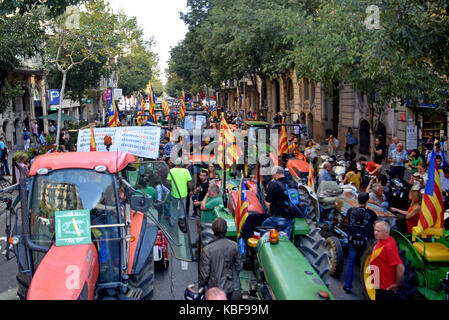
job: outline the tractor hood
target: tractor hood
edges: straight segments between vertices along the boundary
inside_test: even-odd
[[[62,300],[93,299],[95,286],[99,273],[99,266],[98,253],[94,244],[91,243],[86,245],[62,246],[57,247],[54,243],[39,265],[34,275],[29,288],[27,300]]]

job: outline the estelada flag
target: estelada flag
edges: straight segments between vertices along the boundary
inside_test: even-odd
[[[90,134],[91,132],[90,141],[90,151],[92,152],[96,151],[96,147],[94,131],[93,125],[91,125],[90,128]]]
[[[113,94],[111,94],[109,109],[108,124],[109,127],[117,127],[118,125],[118,114],[117,110],[113,96]]]
[[[286,129],[285,126],[281,126],[281,133],[279,142],[279,146],[278,155],[279,157],[288,152],[288,145]]]
[[[419,235],[429,228],[443,228],[444,222],[444,203],[442,195],[442,190],[440,176],[436,162],[436,155],[434,151],[431,152],[430,163],[428,173],[428,179],[425,188],[421,207],[421,211],[418,223],[418,225],[411,230],[414,235]]]
[[[237,228],[237,233],[239,239],[240,236],[240,232],[248,216],[248,206],[246,193],[246,189],[243,172],[241,175],[239,190],[239,196],[237,208],[235,215],[235,219]]]
[[[218,152],[217,161],[219,165],[223,168],[224,161],[223,154],[226,148],[226,169],[232,166],[233,163],[237,163],[238,159],[243,155],[242,151],[239,145],[234,144],[237,141],[231,129],[226,121],[223,112],[222,114],[220,125],[220,132],[218,144]],[[234,145],[232,147],[225,147],[230,144]]]
[[[141,126],[143,121],[144,121],[144,112],[143,107],[144,109],[144,102],[143,98],[139,101],[138,106],[137,121],[137,125],[140,126]]]
[[[150,118],[149,120],[154,123],[157,123],[158,121],[157,117],[155,113],[156,105],[156,101],[155,94],[151,83],[150,81],[150,85],[149,102],[149,110]]]

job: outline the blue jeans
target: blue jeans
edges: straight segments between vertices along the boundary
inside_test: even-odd
[[[344,287],[349,288],[347,289],[352,289],[353,275],[353,271],[356,260],[358,255],[360,255],[363,253],[363,249],[358,249],[352,245],[350,244],[349,244],[347,261],[346,266],[345,276]]]
[[[276,217],[272,216],[268,218],[262,223],[262,228],[268,228],[272,229],[272,228],[285,232],[288,236],[289,239],[294,225],[295,219],[288,219],[280,217]]]

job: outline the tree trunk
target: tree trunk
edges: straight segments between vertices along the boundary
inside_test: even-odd
[[[58,150],[59,146],[61,128],[62,120],[61,122],[62,107],[64,96],[66,83],[67,75],[67,70],[63,71],[62,72],[63,76],[61,89],[60,96],[60,102],[58,110],[57,132],[56,137],[56,144]]]
[[[375,161],[374,160],[375,151],[374,153],[375,147],[374,149],[375,143],[375,137],[374,118],[374,109],[373,102],[369,100],[371,100],[371,98],[368,98],[369,117],[370,133],[370,155],[371,161]]]
[[[257,76],[256,74],[252,74],[250,77],[256,92],[256,113],[258,118],[260,113],[261,107],[260,109],[260,104],[262,100],[261,96],[259,95],[261,94],[258,89],[257,82]]]
[[[337,137],[338,137],[339,120],[340,110],[339,106],[340,100],[339,83],[334,81],[332,91],[333,111],[333,135]]]

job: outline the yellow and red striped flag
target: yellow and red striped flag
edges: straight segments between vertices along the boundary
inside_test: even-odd
[[[279,143],[278,155],[279,157],[288,152],[288,146],[287,135],[285,126],[281,126],[281,133]]]
[[[149,102],[149,107],[150,121],[156,123],[158,122],[158,119],[155,113],[156,105],[156,100],[155,95],[151,82],[150,83]]]
[[[180,116],[180,120],[184,120],[186,111],[185,100],[185,94],[183,90],[181,99]]]
[[[224,161],[223,154],[226,146],[237,141],[231,129],[225,119],[222,113],[222,118],[220,124],[220,134],[218,142],[218,151],[217,162],[224,170],[223,165]],[[226,149],[226,169],[232,166],[233,163],[237,163],[237,161],[242,155],[241,147],[235,144],[233,146]]]
[[[421,207],[421,211],[418,223],[418,225],[412,229],[414,235],[419,235],[429,228],[443,228],[444,222],[444,203],[442,195],[442,190],[440,176],[436,162],[436,155],[434,151],[432,151],[428,173],[428,179],[426,184]]]
[[[91,124],[90,129],[91,136],[90,137],[90,151],[92,152],[96,151],[95,135],[94,132],[93,124]]]
[[[311,189],[315,191],[314,177],[313,172],[313,166],[311,162],[309,164],[309,170],[308,185]]]
[[[243,172],[242,174],[241,172],[241,177],[239,189],[239,196],[237,208],[235,215],[235,219],[237,230],[238,239],[240,236],[240,232],[248,216],[248,206],[246,193],[246,189]]]
[[[162,108],[163,106],[163,113],[165,117],[169,116],[170,112],[170,107],[166,101],[167,100],[163,99]]]

